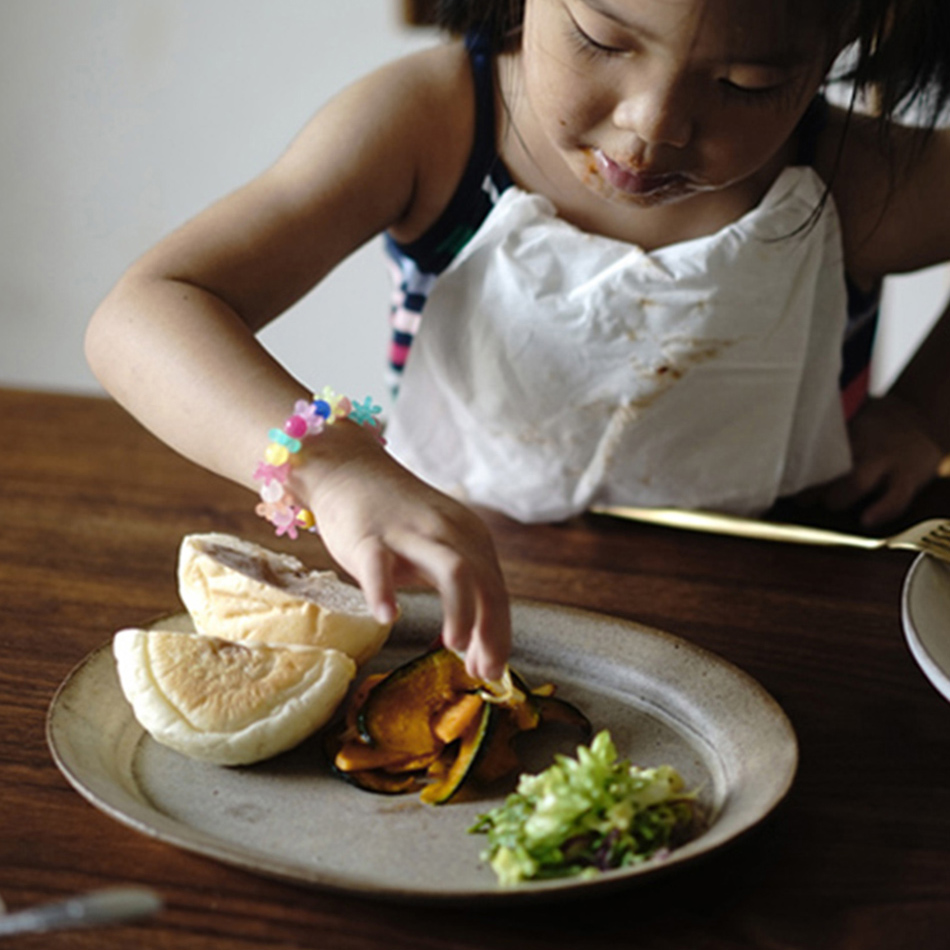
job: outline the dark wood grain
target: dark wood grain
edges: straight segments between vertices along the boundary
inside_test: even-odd
[[[653,625],[711,649],[756,677],[784,705],[801,741],[802,765],[791,796],[765,825],[728,850],[680,873],[595,900],[495,911],[393,905],[314,891],[259,878],[147,839],[99,813],[72,790],[50,759],[43,730],[49,701],[68,671],[115,630],[178,606],[174,569],[178,543],[184,533],[220,529],[280,548],[254,514],[252,496],[178,458],[107,400],[0,390],[0,892],[11,909],[101,886],[132,881],[156,886],[168,904],[161,916],[137,926],[14,940],[10,947],[221,949],[250,947],[438,950],[638,947],[677,950],[885,950],[950,947],[950,707],[919,673],[904,644],[899,615],[900,586],[912,555],[812,549],[683,533],[590,516],[559,525],[523,527],[489,515],[513,595],[594,609]],[[927,495],[916,514],[950,513],[950,491],[944,482]],[[315,566],[331,565],[319,542],[309,538],[292,548]]]

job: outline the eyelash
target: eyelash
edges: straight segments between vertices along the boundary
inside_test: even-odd
[[[570,16],[570,25],[568,34],[578,51],[592,60],[613,56],[623,55],[627,51],[619,48],[610,47],[599,43],[582,30],[574,19]]]
[[[738,98],[751,105],[784,107],[793,104],[796,98],[797,84],[793,82],[784,82],[774,86],[759,88],[748,88],[736,85],[727,80],[719,80],[719,86],[725,98]]]
[[[778,106],[782,107],[794,103],[797,84],[793,82],[785,82],[774,86],[759,88],[748,88],[737,85],[723,78],[718,84],[721,93],[724,98],[738,99],[749,105],[758,106]],[[587,34],[571,16],[568,34],[576,50],[591,61],[624,55],[630,51],[625,49],[612,47],[599,43]]]

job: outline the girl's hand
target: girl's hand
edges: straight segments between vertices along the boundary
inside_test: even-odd
[[[322,537],[331,555],[360,585],[377,619],[387,622],[395,618],[397,586],[422,582],[438,590],[444,610],[443,641],[448,648],[464,653],[470,674],[490,681],[501,677],[510,652],[511,634],[508,596],[491,537],[485,524],[469,509],[419,480],[390,457],[370,436],[352,426],[336,425],[334,435],[347,444],[345,453],[334,454],[340,460],[331,467],[316,462],[312,489],[296,490],[309,500]],[[315,454],[330,433],[313,442]]]
[[[913,408],[896,396],[889,395],[882,398],[869,400],[849,425],[853,462],[852,470],[841,478],[818,490],[818,500],[831,510],[838,511],[864,506],[860,518],[862,524],[868,527],[884,524],[902,515],[919,491],[937,475],[943,453]]]

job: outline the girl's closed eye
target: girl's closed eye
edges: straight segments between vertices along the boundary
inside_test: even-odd
[[[798,103],[801,84],[801,71],[784,68],[738,66],[730,69],[726,75],[714,80],[720,96],[728,106],[734,103],[751,106],[788,108]],[[581,25],[574,13],[565,7],[567,36],[574,49],[588,61],[629,56],[636,51],[633,41],[600,33]]]
[[[762,86],[744,85],[732,79],[724,78],[717,80],[721,94],[726,99],[754,106],[776,106],[785,107],[793,105],[798,102],[799,83],[793,80],[788,80]]]
[[[629,48],[596,39],[579,24],[573,15],[568,10],[568,21],[567,30],[568,36],[577,51],[591,59],[596,59],[609,56],[619,56],[631,52]]]

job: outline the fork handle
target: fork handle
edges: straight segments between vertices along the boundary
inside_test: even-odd
[[[667,508],[645,508],[622,506],[597,506],[592,508],[591,512],[647,523],[761,540],[768,540],[811,545],[859,547],[865,549],[876,549],[883,546],[882,540],[830,530],[784,523],[779,523],[732,515],[698,510]]]
[[[29,933],[38,933],[71,928],[120,923],[151,915],[162,909],[162,900],[151,888],[127,886],[107,888],[30,908],[14,913],[0,915],[0,937]]]

